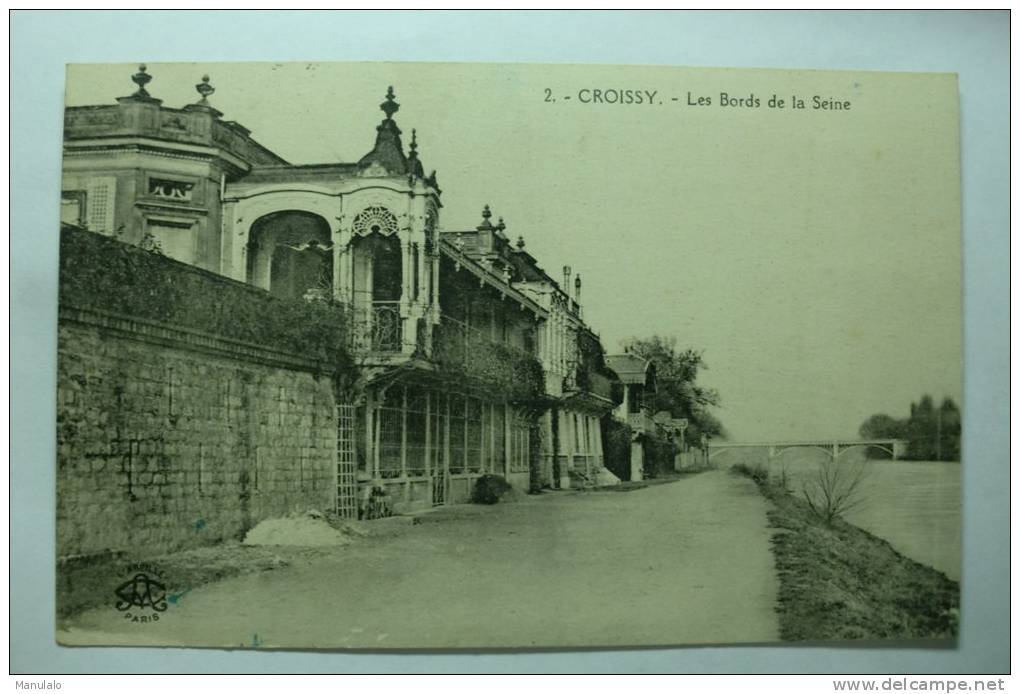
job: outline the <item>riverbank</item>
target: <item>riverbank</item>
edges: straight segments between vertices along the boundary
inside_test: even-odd
[[[865,640],[888,639],[911,640],[954,639],[958,635],[959,585],[941,572],[903,556],[886,541],[840,519],[828,525],[816,516],[805,502],[792,494],[762,469],[737,465],[732,472],[752,477],[763,495],[773,505],[767,516],[775,531],[772,548],[780,580],[777,610],[782,640]]]

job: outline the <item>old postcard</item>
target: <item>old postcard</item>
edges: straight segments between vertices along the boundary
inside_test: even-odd
[[[955,75],[508,64],[318,63],[69,65],[67,70],[61,190],[57,442],[57,639],[61,644],[246,648],[397,649],[553,648],[820,641],[953,641],[959,625],[962,348],[959,107]]]

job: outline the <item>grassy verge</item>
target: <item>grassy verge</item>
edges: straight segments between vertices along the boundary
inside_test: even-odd
[[[768,515],[774,529],[773,548],[780,580],[778,611],[781,636],[784,640],[898,639],[911,640],[956,638],[958,631],[959,584],[938,571],[901,555],[888,542],[837,518],[829,525],[814,515],[807,503],[791,494],[761,469],[735,465],[733,472],[751,477],[773,506]]]

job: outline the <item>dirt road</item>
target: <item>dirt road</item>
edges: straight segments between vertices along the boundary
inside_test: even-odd
[[[766,504],[749,480],[717,470],[630,492],[552,492],[493,507],[459,506],[430,513],[395,537],[363,539],[351,545],[322,552],[309,561],[278,570],[246,575],[198,588],[171,605],[157,623],[133,624],[110,607],[90,610],[57,636],[62,643],[154,644],[233,647],[412,648],[540,647],[765,642],[779,638],[774,609],[777,585],[765,514]]]

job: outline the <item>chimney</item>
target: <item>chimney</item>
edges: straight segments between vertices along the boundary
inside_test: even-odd
[[[569,296],[569,292],[570,282],[572,271],[571,267],[568,265],[563,265],[563,286],[562,288],[565,294]]]

